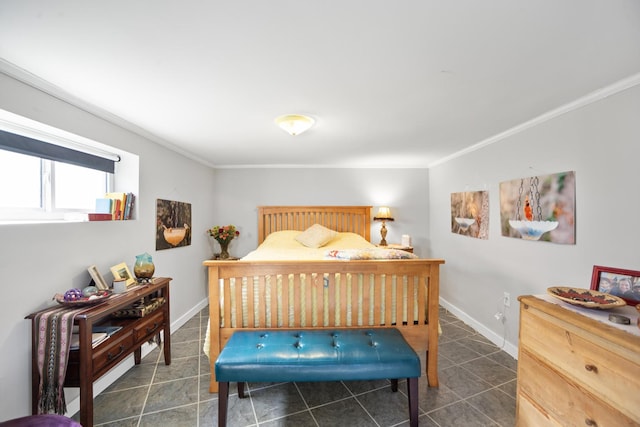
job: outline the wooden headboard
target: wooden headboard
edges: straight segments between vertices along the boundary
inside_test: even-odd
[[[285,230],[296,230],[303,231],[313,224],[317,223],[338,232],[352,232],[360,235],[370,242],[371,214],[372,206],[258,206],[258,244],[261,244],[270,233]]]

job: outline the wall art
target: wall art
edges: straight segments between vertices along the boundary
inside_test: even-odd
[[[157,218],[156,225],[156,250],[170,249],[177,247],[187,246],[191,244],[191,204],[182,202],[157,199],[156,208],[156,214]]]
[[[575,172],[569,171],[560,173],[522,178],[500,183],[500,204],[501,232],[503,236],[535,241],[545,241],[562,244],[575,244]]]
[[[487,191],[473,191],[467,192],[451,193],[451,231],[454,233],[481,239],[488,239],[489,225],[489,199]]]

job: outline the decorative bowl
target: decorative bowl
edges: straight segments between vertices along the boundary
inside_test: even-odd
[[[573,305],[589,308],[600,309],[609,309],[611,308],[624,306],[627,304],[623,299],[613,295],[594,290],[572,287],[550,287],[546,291],[552,296]]]
[[[64,301],[64,294],[55,294],[53,299],[54,299],[60,304],[65,306],[74,307],[79,307],[93,305],[104,302],[108,298],[111,296],[111,291],[105,291],[99,291],[97,294],[79,299],[74,301]]]

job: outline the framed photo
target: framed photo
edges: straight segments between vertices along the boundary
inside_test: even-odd
[[[93,281],[95,286],[100,290],[108,290],[109,288],[108,284],[107,283],[95,265],[93,265],[88,268],[88,271]]]
[[[126,263],[123,262],[119,264],[111,267],[110,269],[114,277],[114,280],[126,280],[126,285],[128,288],[137,284],[136,280],[131,273],[127,267]]]
[[[591,286],[590,289],[611,294],[620,297],[630,305],[634,306],[640,303],[640,271],[638,271],[600,266],[595,265],[593,269]]]

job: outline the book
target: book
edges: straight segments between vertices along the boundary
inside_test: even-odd
[[[124,210],[126,203],[127,194],[123,192],[111,192],[105,194],[105,198],[108,198],[113,200],[111,211],[114,220],[124,220]]]
[[[95,208],[95,212],[98,213],[111,213],[112,211],[112,207],[113,199],[109,198],[98,198],[97,200],[96,198]]]
[[[91,221],[105,221],[112,220],[114,216],[110,213],[89,213],[88,216],[88,220]]]
[[[92,331],[94,333],[106,333],[109,337],[123,328],[121,327],[123,326],[100,325],[96,325],[98,326],[93,326]]]
[[[92,347],[95,347],[108,338],[110,336],[104,332],[98,332],[96,333],[92,333]],[[79,349],[79,333],[73,333],[71,337],[70,350]]]

